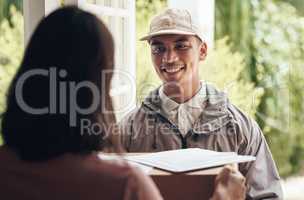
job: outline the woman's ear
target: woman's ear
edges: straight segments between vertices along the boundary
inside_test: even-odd
[[[203,41],[200,45],[200,57],[199,55],[200,61],[206,60],[205,59],[207,55],[207,44],[204,42]]]

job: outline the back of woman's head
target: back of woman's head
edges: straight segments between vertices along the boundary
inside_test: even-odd
[[[74,7],[65,7],[55,11],[42,20],[34,32],[25,52],[20,68],[13,80],[9,89],[7,101],[7,109],[3,116],[2,125],[2,132],[5,144],[14,150],[22,159],[31,160],[45,160],[67,152],[78,153],[86,153],[101,149],[103,144],[103,138],[110,125],[116,121],[112,113],[112,106],[109,96],[109,83],[112,77],[113,59],[113,42],[112,37],[105,25],[94,15]]]

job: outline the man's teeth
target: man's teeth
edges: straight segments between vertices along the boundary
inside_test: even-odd
[[[173,73],[178,71],[182,68],[175,68],[171,69],[165,69],[166,72]]]
[[[170,73],[174,73],[179,71],[184,67],[182,66],[176,66],[174,67],[163,67],[162,69],[167,72]]]

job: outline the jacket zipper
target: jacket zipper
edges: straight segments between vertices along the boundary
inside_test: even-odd
[[[145,104],[145,107],[154,112],[162,121],[170,124],[170,128],[173,127],[174,132],[177,132],[179,137],[180,137],[182,144],[182,149],[186,149],[187,147],[187,142],[186,137],[183,137],[183,136],[176,125],[175,125],[169,120],[161,114],[157,112],[156,112],[147,106]]]

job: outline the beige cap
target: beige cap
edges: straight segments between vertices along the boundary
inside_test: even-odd
[[[150,30],[148,34],[140,39],[141,40],[148,40],[155,36],[163,35],[168,34],[195,35],[197,36],[202,40],[200,41],[204,41],[204,38],[198,27],[194,22],[189,11],[188,11],[184,9],[180,9],[170,8],[171,9],[167,9],[158,15],[155,16],[152,20],[150,24]]]

